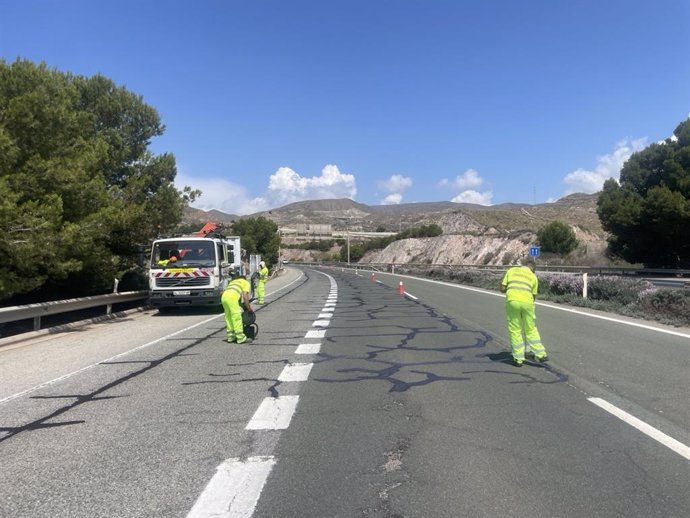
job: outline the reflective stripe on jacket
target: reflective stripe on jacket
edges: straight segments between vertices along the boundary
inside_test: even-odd
[[[260,269],[259,274],[259,280],[265,283],[268,278],[269,272],[268,268],[264,266],[264,267]]]
[[[506,287],[506,299],[509,301],[533,302],[538,292],[538,280],[536,276],[528,267],[518,266],[509,269],[506,273],[501,284]]]

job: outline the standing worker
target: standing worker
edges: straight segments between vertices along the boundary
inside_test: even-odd
[[[253,313],[249,298],[250,284],[245,275],[240,275],[229,283],[222,295],[221,302],[224,309],[228,343],[250,343],[254,340],[245,336],[242,315],[245,308],[248,313]]]
[[[258,304],[264,304],[265,290],[265,285],[268,278],[269,272],[264,261],[260,261],[259,265],[260,267],[259,274],[259,278],[257,286],[257,292]]]
[[[523,330],[531,350],[536,360],[540,362],[546,362],[548,358],[545,348],[541,341],[540,335],[536,326],[535,301],[538,290],[538,280],[535,274],[536,262],[531,258],[524,260],[524,265],[510,268],[503,278],[501,285],[501,291],[506,293],[506,317],[512,352],[513,365],[521,367],[525,357],[525,343],[523,337]]]

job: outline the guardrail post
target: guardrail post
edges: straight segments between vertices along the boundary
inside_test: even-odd
[[[118,283],[119,285],[119,280],[116,278],[115,277],[114,282],[113,293],[117,293]],[[109,315],[111,315],[112,311],[112,304],[107,304],[106,314]]]
[[[587,295],[588,289],[588,273],[584,272],[586,273],[583,273],[583,295],[582,293],[583,298],[587,298],[588,294]]]
[[[41,317],[40,316],[36,316],[33,318],[34,326],[34,331],[36,331],[40,330],[41,321]]]

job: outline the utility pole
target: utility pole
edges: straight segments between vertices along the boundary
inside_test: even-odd
[[[281,235],[280,228],[277,229],[278,237],[279,241],[278,242],[278,262],[277,269],[282,269],[281,250]]]
[[[349,228],[348,226],[347,233],[347,264],[350,265],[350,235]]]

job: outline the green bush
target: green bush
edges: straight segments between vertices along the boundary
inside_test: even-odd
[[[540,229],[537,234],[539,243],[544,252],[552,252],[562,256],[567,255],[577,248],[578,244],[575,234],[570,226],[560,221],[552,221]]]

